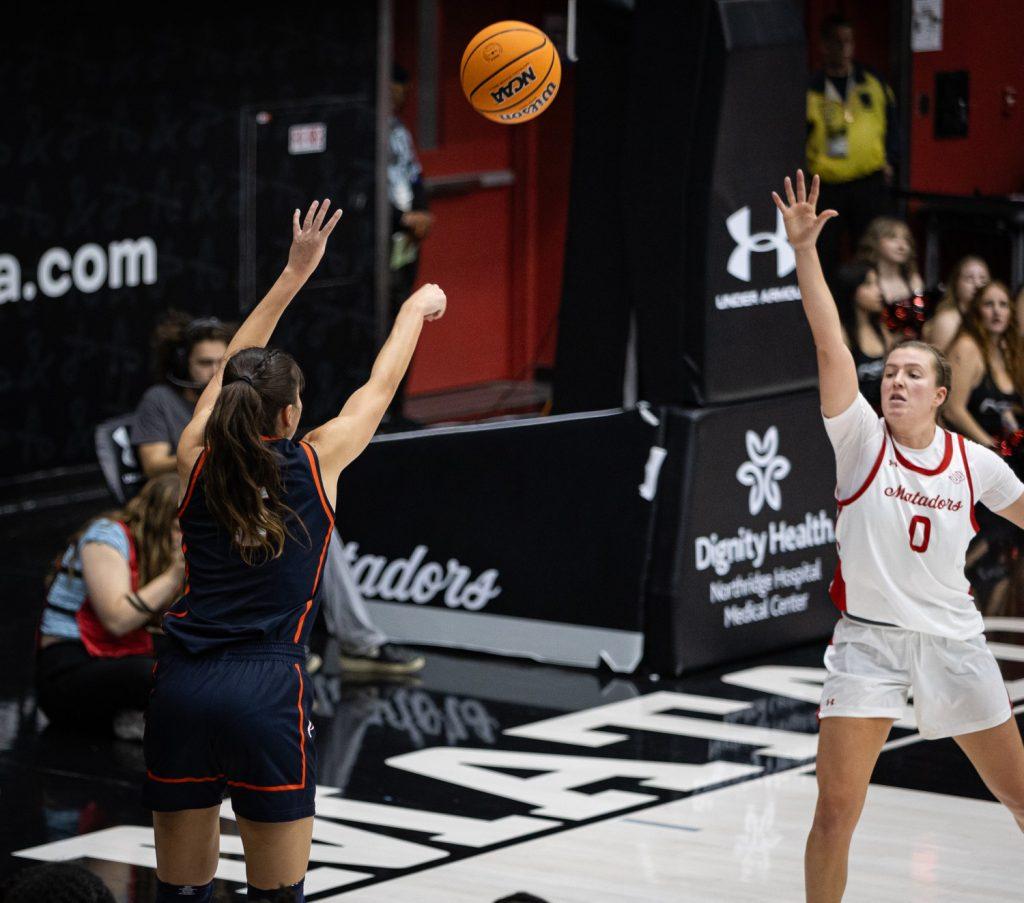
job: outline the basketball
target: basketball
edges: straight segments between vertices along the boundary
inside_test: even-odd
[[[499,21],[481,30],[468,43],[460,64],[460,78],[465,95],[474,109],[486,118],[504,124],[522,123],[535,118],[549,106],[558,92],[561,75],[560,58],[552,41],[535,26],[520,21]]]

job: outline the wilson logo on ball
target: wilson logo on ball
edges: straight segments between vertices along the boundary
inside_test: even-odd
[[[496,103],[501,103],[512,98],[519,93],[532,82],[536,80],[536,75],[532,66],[530,66],[512,78],[505,84],[490,92],[491,96]]]

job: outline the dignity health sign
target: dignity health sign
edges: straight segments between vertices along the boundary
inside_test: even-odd
[[[669,595],[672,668],[675,672],[714,665],[829,635],[837,616],[826,591],[836,564],[835,542],[834,459],[820,416],[816,391],[716,409],[670,411],[668,456],[661,475],[676,485],[662,485],[659,522],[663,531],[675,530],[675,534],[659,541],[656,555],[671,549],[672,559],[666,572],[667,557],[653,563],[655,597]],[[664,610],[667,601],[656,597],[648,610]]]

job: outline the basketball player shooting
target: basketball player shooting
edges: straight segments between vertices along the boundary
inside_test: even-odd
[[[185,592],[165,614],[166,648],[159,658],[148,714],[144,747],[147,770],[144,799],[153,812],[159,903],[187,897],[195,903],[211,900],[219,860],[220,814],[224,794],[230,795],[245,855],[248,900],[277,899],[279,887],[288,887],[295,903],[304,900],[304,877],[310,853],[317,780],[311,686],[305,668],[310,630],[316,616],[317,592],[332,530],[339,475],[368,445],[407,370],[425,322],[442,317],[447,298],[437,285],[422,286],[404,304],[368,378],[335,417],[295,441],[302,411],[303,374],[290,354],[266,346],[287,307],[318,266],[341,211],[326,219],[330,201],[312,203],[303,221],[295,210],[288,262],[275,284],[242,324],[227,349],[223,364],[203,391],[177,448],[177,465],[182,488],[179,518],[187,567]]]
[[[798,170],[795,185],[785,178],[785,201],[772,192],[795,254],[803,306],[816,345],[821,409],[837,462],[837,541],[840,561],[829,593],[842,614],[826,654],[817,760],[818,801],[805,852],[806,899],[811,903],[839,902],[845,889],[850,841],[863,807],[872,770],[895,721],[904,717],[910,694],[920,735],[927,739],[954,737],[994,796],[1008,808],[1024,831],[1024,748],[996,660],[985,642],[983,622],[963,570],[968,545],[978,529],[973,506],[978,501],[1019,527],[1024,527],[1024,486],[996,453],[937,426],[937,416],[950,391],[950,365],[932,345],[910,340],[894,347],[885,358],[881,389],[883,418],[878,418],[859,390],[853,357],[843,338],[838,311],[823,275],[816,248],[818,237],[835,210],[816,211],[820,180],[815,175],[808,194],[803,173]]]

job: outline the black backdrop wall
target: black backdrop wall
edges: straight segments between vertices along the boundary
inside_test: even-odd
[[[244,16],[208,11],[199,22],[175,22],[162,13],[159,29],[73,12],[11,15],[0,70],[5,99],[0,138],[0,336],[0,478],[93,461],[92,424],[132,408],[149,381],[148,335],[159,314],[169,307],[237,319],[241,185],[240,116],[245,105],[282,103],[329,95],[352,98],[371,121],[375,104],[377,4],[362,2],[303,8],[277,17],[250,6]],[[345,246],[357,259],[336,262],[350,277],[299,297],[283,323],[278,342],[307,365],[309,417],[321,416],[352,388],[355,373],[368,371],[373,319],[373,240]],[[326,155],[364,163],[361,190],[372,198],[373,129],[329,133]],[[308,199],[282,191],[276,225],[287,239],[291,209]],[[372,217],[372,205],[346,212],[344,227],[372,237],[360,217]],[[345,200],[345,185],[324,183],[320,193]]]
[[[656,404],[699,405],[736,401],[812,386],[815,378],[813,349],[799,302],[792,257],[769,193],[803,161],[806,70],[802,16],[797,0],[694,0],[685,3],[639,0],[633,5],[596,1],[580,6],[572,178],[553,405],[558,413],[621,405],[631,310],[634,317],[640,397]]]

